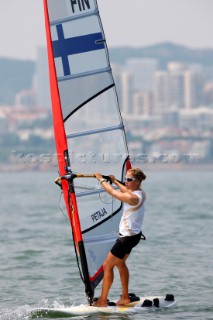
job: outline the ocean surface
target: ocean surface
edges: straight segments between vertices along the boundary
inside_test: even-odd
[[[138,245],[132,253],[128,261],[128,265],[130,272],[130,291],[142,296],[147,295],[157,295],[174,294],[178,304],[175,309],[148,311],[141,314],[104,316],[99,315],[88,317],[94,320],[106,320],[125,319],[130,320],[145,319],[149,320],[158,319],[213,319],[213,230],[212,226],[213,218],[213,203],[212,199],[213,181],[213,172],[199,170],[153,171],[147,172],[147,179],[144,184],[147,195],[146,210],[143,231],[147,238]],[[0,173],[0,192],[1,196],[0,219],[0,316],[1,320],[31,319],[29,312],[30,308],[78,305],[87,302],[84,293],[84,287],[80,279],[75,257],[69,223],[59,208],[60,189],[53,182],[57,174],[57,172],[34,172]],[[119,277],[116,270],[115,280],[110,292],[110,299],[117,299],[120,294],[120,286]],[[78,320],[84,317],[73,317]],[[97,289],[97,297],[101,289]]]

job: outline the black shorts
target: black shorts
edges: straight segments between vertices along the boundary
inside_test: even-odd
[[[135,247],[139,242],[140,241],[142,232],[139,232],[141,233],[132,236],[128,236],[120,237],[116,240],[116,242],[112,248],[110,252],[116,257],[122,259],[123,259],[126,254],[130,254],[131,251],[133,247]]]

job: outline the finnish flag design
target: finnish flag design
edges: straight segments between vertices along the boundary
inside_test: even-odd
[[[77,28],[76,23],[70,22],[61,23],[53,26],[51,31],[52,33],[52,37],[53,51],[55,60],[57,75],[58,78],[62,78],[68,76],[74,76],[81,73],[82,74],[90,72],[94,72],[103,69],[107,67],[107,59],[105,49],[105,42],[99,28],[97,28],[97,22],[93,24],[93,28],[91,29],[91,33],[88,34],[88,30],[84,32],[84,30]],[[83,29],[86,29],[87,23],[86,23]]]

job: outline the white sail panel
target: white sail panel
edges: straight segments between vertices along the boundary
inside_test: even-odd
[[[101,92],[114,85],[112,77],[109,71],[105,72],[99,73],[93,75],[89,75],[72,79],[68,79],[65,81],[59,81],[58,85],[60,93],[62,108],[63,115],[65,120],[75,110],[85,103],[90,100]]]
[[[65,121],[65,127],[67,134],[74,133],[78,133],[84,131],[92,130],[101,128],[106,127],[104,128],[111,127],[120,126],[122,122],[117,106],[115,102],[115,93],[114,88],[112,88],[99,95],[94,99],[93,99],[81,108]]]
[[[69,60],[70,65],[72,65],[72,74],[75,75],[81,73],[90,72],[95,70],[99,70],[103,69],[107,67],[107,62],[105,52],[105,50],[101,50],[98,52],[89,52],[76,55],[70,57]]]
[[[95,275],[100,269],[107,255],[115,242],[117,235],[113,235],[110,237],[105,237],[100,236],[97,238],[89,239],[88,241],[84,236],[84,240],[85,248],[87,253],[87,257],[90,275]],[[100,244],[102,248],[101,252],[100,250]]]
[[[100,27],[99,20],[97,15],[93,15],[91,16],[86,16],[80,19],[69,20],[69,21],[62,24],[64,32],[64,35],[65,39],[70,38],[76,37],[80,37],[89,34],[95,34],[99,32],[100,32]]]
[[[89,172],[100,172],[105,175],[112,174],[116,176],[120,180],[122,180],[123,174],[123,165],[125,162],[127,155],[127,150],[123,142],[124,140],[123,130],[111,130],[113,131],[99,132],[92,134],[86,134],[75,138],[69,137],[68,142],[69,150],[72,152],[71,155],[73,159],[72,166],[73,171],[76,172],[88,173]],[[96,183],[96,181],[87,181],[87,183]]]

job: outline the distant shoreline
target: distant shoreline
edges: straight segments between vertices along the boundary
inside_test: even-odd
[[[203,163],[199,162],[201,163],[143,163],[139,163],[136,165],[133,163],[132,167],[137,166],[143,169],[143,170],[154,171],[179,171],[183,170],[185,171],[189,170],[194,171],[198,170],[209,171],[213,171],[213,162],[209,163]],[[25,163],[15,163],[13,164],[1,164],[0,167],[0,173],[9,172],[28,172],[32,171],[39,172],[58,172],[58,167],[53,165],[54,164],[46,163],[39,164]],[[93,169],[91,170],[94,170],[94,166],[92,167]]]

